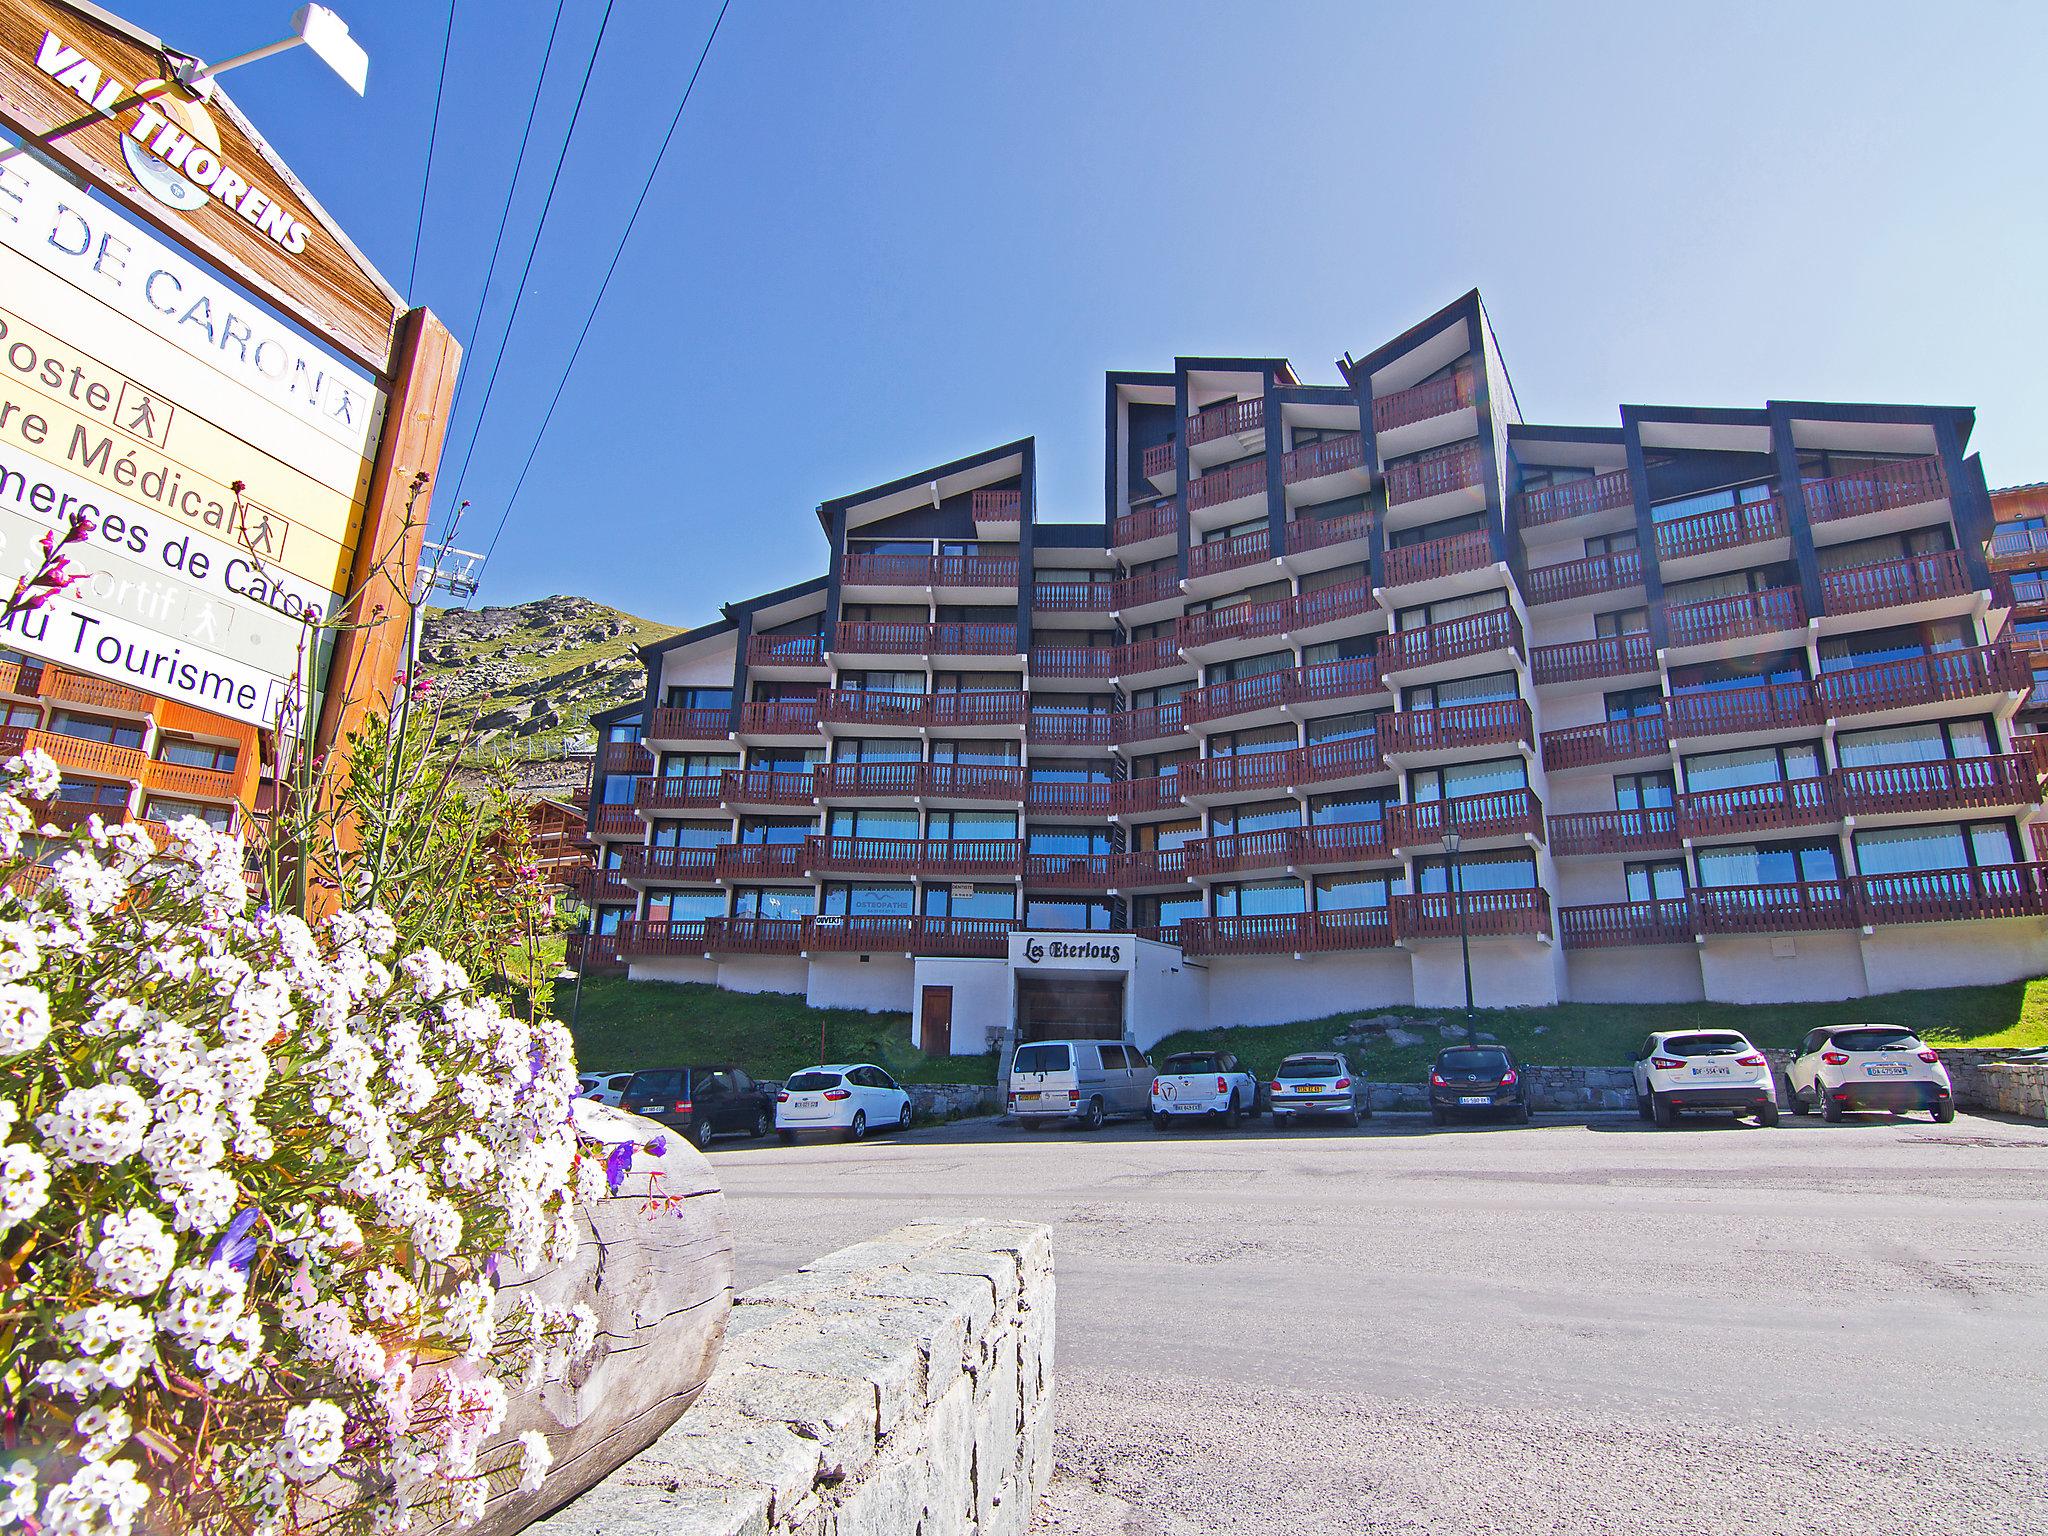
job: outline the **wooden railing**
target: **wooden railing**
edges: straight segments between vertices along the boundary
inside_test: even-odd
[[[1958,551],[1945,551],[1822,571],[1820,578],[1824,611],[1832,615],[1859,612],[1966,595],[1971,589]]]
[[[779,918],[755,916],[732,916],[705,920],[705,944],[714,951],[736,953],[793,954],[802,951],[805,931],[805,920],[800,918]]]
[[[597,748],[595,769],[598,775],[621,774],[645,774],[651,772],[654,766],[653,753],[639,742],[608,742]]]
[[[625,958],[676,956],[700,956],[707,953],[706,919],[688,920],[629,920],[621,924],[612,938],[618,954]]]
[[[1210,471],[1190,481],[1184,494],[1189,511],[1203,510],[1242,499],[1264,496],[1267,486],[1267,462],[1262,456],[1236,462]]]
[[[2032,677],[2023,660],[2003,645],[1938,652],[1825,673],[1813,684],[1817,695],[1830,712],[1837,715],[1879,712],[1953,700],[1972,699],[2004,693],[2027,693]]]
[[[1540,798],[1528,789],[1515,789],[1387,806],[1385,813],[1387,843],[1394,848],[1418,848],[1440,843],[1446,829],[1456,829],[1463,838],[1495,838],[1521,836],[1541,841],[1544,837],[1544,811]]]
[[[1388,506],[1396,506],[1481,485],[1485,473],[1480,448],[1474,443],[1462,445],[1447,452],[1389,467],[1385,475]]]
[[[1474,937],[1548,936],[1551,932],[1549,893],[1540,889],[1510,890],[1467,890],[1461,894],[1437,893],[1399,895],[1392,898],[1394,930],[1402,938],[1458,938],[1464,932]]]
[[[1112,807],[1113,815],[1129,815],[1165,811],[1177,811],[1183,808],[1182,782],[1175,772],[1151,776],[1135,777],[1116,783]]]
[[[1027,696],[1019,689],[981,692],[938,692],[929,696],[929,725],[935,729],[952,729],[1022,724],[1028,710]]]
[[[1520,585],[1531,604],[1542,604],[1624,590],[1643,584],[1643,575],[1640,551],[1630,548],[1526,569]]]
[[[1076,680],[1107,679],[1117,674],[1116,661],[1119,648],[1112,646],[1075,647],[1071,646],[1034,645],[1029,655],[1029,669],[1033,678]]]
[[[1370,581],[1363,579],[1343,584],[1303,591],[1291,599],[1288,630],[1306,629],[1326,623],[1368,615],[1377,612],[1378,602]]]
[[[1116,676],[1126,677],[1149,672],[1172,669],[1184,665],[1177,636],[1169,632],[1146,639],[1128,642],[1117,648],[1114,654],[1114,671]]]
[[[1384,584],[1389,588],[1487,569],[1494,564],[1494,550],[1490,531],[1475,529],[1422,543],[1389,548],[1384,552]]]
[[[841,763],[821,765],[814,770],[816,795],[821,799],[902,797],[907,796],[1013,802],[1022,800],[1025,770],[1018,765],[912,762]]]
[[[565,939],[565,962],[572,967],[582,970],[593,971],[615,969],[621,964],[621,957],[616,934],[590,934],[582,932],[570,932]]]
[[[130,687],[60,667],[46,665],[37,691],[41,697],[57,702],[71,703],[135,714],[150,714],[157,701],[150,695]]]
[[[1283,552],[1294,554],[1368,538],[1375,522],[1369,512],[1357,511],[1327,517],[1311,518],[1297,518],[1284,525]]]
[[[807,951],[826,952],[900,951],[907,953],[998,956],[1007,952],[1008,934],[1018,926],[1014,919],[901,916],[822,916],[805,919],[803,945]]]
[[[1682,835],[1688,838],[1751,832],[1763,832],[1840,821],[1841,812],[1832,781],[1827,776],[1725,788],[1683,791],[1677,797],[1678,824]]]
[[[848,552],[844,559],[841,575],[842,584],[857,586],[950,587],[1015,587],[1020,573],[1017,555],[958,554],[925,556],[918,555]]]
[[[1372,405],[1374,430],[1382,433],[1471,407],[1475,398],[1473,372],[1468,368],[1460,368],[1447,375],[1376,398]]]
[[[978,523],[1012,524],[1020,521],[1022,507],[1021,488],[983,488],[972,491],[970,499],[971,516]]]
[[[1703,601],[1670,605],[1666,611],[1670,643],[1675,646],[1711,644],[1739,638],[1772,634],[1803,628],[1807,620],[1801,592],[1793,588],[1773,588],[1755,592],[1733,594]]]
[[[1363,466],[1363,453],[1360,434],[1349,433],[1292,449],[1284,455],[1282,463],[1283,482],[1289,484],[1358,469]]]
[[[848,621],[837,625],[832,649],[841,653],[907,655],[1015,655],[1018,651],[1018,632],[1015,624],[968,622],[915,623]]]
[[[1292,782],[1300,761],[1297,749],[1203,758],[1183,764],[1178,773],[1181,797],[1235,794],[1284,789]]]
[[[1198,878],[1256,870],[1284,868],[1292,864],[1301,827],[1277,827],[1255,831],[1215,836],[1191,844],[1190,873]]]
[[[1185,882],[1189,861],[1186,848],[1115,853],[1069,854],[1028,854],[1024,862],[1025,886],[1102,891],[1133,889],[1149,885],[1177,885]]]
[[[649,740],[721,741],[727,740],[731,730],[731,712],[726,709],[702,709],[662,707],[651,712],[646,733]]]
[[[1147,447],[1143,452],[1141,460],[1142,473],[1149,479],[1176,473],[1176,443],[1171,440],[1166,442]]]
[[[1111,717],[1115,723],[1113,740],[1120,744],[1157,740],[1183,734],[1187,728],[1181,704],[1176,702],[1120,711]]]
[[[1159,568],[1120,578],[1112,584],[1114,610],[1121,612],[1145,605],[1178,598],[1180,594],[1180,578],[1170,567]]]
[[[1634,810],[1614,810],[1566,813],[1552,812],[1548,819],[1551,850],[1556,855],[1620,855],[1676,849],[1680,844],[1675,809],[1654,807]]]
[[[1669,752],[1666,717],[1662,714],[1628,717],[1543,732],[1542,751],[1546,765],[1554,770],[1665,755]]]
[[[717,851],[715,847],[672,847],[637,845],[623,849],[617,872],[623,894],[609,899],[631,899],[634,893],[623,885],[624,881],[668,882],[708,878],[712,875]]]
[[[1782,502],[1775,497],[1672,519],[1656,524],[1656,545],[1660,558],[1669,560],[1699,555],[1788,536],[1789,529]]]
[[[1988,555],[1994,567],[2025,567],[2048,552],[2048,529],[2002,527],[1995,530],[1989,542]]]
[[[48,730],[30,729],[25,731],[20,747],[8,749],[8,756],[20,751],[40,750],[49,756],[58,767],[104,778],[140,782],[149,759],[141,749],[116,746]]]
[[[1087,781],[1083,782],[1031,782],[1026,785],[1023,798],[1028,814],[1103,816],[1113,815],[1121,784],[1115,781]]]
[[[746,703],[741,706],[738,729],[741,734],[803,735],[816,731],[821,717],[819,700],[814,699]]]
[[[1521,493],[1517,497],[1518,525],[1525,528],[1546,525],[1574,517],[1631,506],[1633,502],[1632,483],[1627,469],[1622,469]]]
[[[1232,537],[1195,544],[1188,550],[1188,571],[1190,578],[1217,574],[1267,560],[1271,555],[1269,528],[1261,527]]]
[[[1375,820],[1311,825],[1296,829],[1291,863],[1299,867],[1315,867],[1381,860],[1389,857],[1387,830],[1384,822]]]
[[[1226,402],[1204,408],[1190,417],[1187,427],[1187,439],[1190,445],[1197,445],[1227,436],[1234,436],[1262,430],[1264,425],[1263,396],[1248,399]]]
[[[634,808],[652,811],[715,809],[720,806],[722,775],[709,773],[687,776],[648,776],[637,779],[635,785]]]
[[[1795,726],[1820,725],[1825,714],[1810,682],[1795,681],[1729,689],[1674,694],[1663,701],[1669,736],[1686,737],[1771,730]]]
[[[1530,656],[1534,680],[1540,685],[1592,680],[1657,671],[1656,650],[1647,632],[1631,632],[1548,646],[1533,647]]]
[[[1036,709],[1030,713],[1026,729],[1026,741],[1035,746],[1108,747],[1116,741],[1116,714],[1109,711],[1067,711]]]
[[[1859,876],[1852,882],[1856,903],[1863,923],[1874,925],[2040,916],[2048,913],[2048,865],[2027,863],[1965,869]]]
[[[1842,811],[1851,816],[2020,806],[2040,803],[2042,792],[2038,768],[2033,754],[2023,752],[2005,755],[1841,768],[1835,778]]]
[[[1841,879],[1761,885],[1698,888],[1693,894],[1694,916],[1699,933],[1717,935],[1837,929],[1860,926],[1852,888]]]
[[[637,812],[642,808],[636,796],[635,806],[606,805],[597,807],[587,821],[586,836],[593,838],[639,837],[645,833],[647,827]],[[649,804],[645,809],[662,809],[667,807],[657,804]]]
[[[1394,940],[1388,909],[1381,907],[1235,917],[1183,918],[1170,942],[1178,942],[1186,954],[1193,957],[1278,953],[1315,953],[1390,946]]]
[[[1115,585],[1114,580],[1092,581],[1036,581],[1033,588],[1032,605],[1036,610],[1046,612],[1072,612],[1107,613],[1114,607]]]
[[[1689,896],[1617,903],[1563,907],[1558,910],[1560,937],[1566,948],[1616,947],[1640,944],[1689,943],[1695,939],[1694,909]]]
[[[31,659],[19,661],[0,661],[0,693],[38,696],[46,674],[43,665]]]
[[[1290,701],[1296,689],[1296,673],[1290,669],[1243,677],[1193,690],[1183,695],[1181,700],[1183,721],[1191,725],[1270,708],[1280,708]]]
[[[1111,525],[1111,544],[1120,547],[1174,534],[1180,525],[1180,509],[1177,501],[1167,500],[1132,510],[1118,516]]]
[[[1502,650],[1522,653],[1523,635],[1519,619],[1510,608],[1501,608],[1462,616],[1411,629],[1394,631],[1382,637],[1379,647],[1380,668],[1386,673],[1449,662]]]
[[[1437,751],[1461,751],[1480,747],[1534,742],[1530,713],[1527,702],[1519,699],[1427,709],[1412,709],[1385,716],[1380,726],[1386,737],[1385,751],[1390,755],[1412,754]]]
[[[1024,844],[1018,839],[960,840],[876,838],[856,836],[813,836],[807,840],[806,867],[825,872],[937,877],[1014,876],[1021,873]]]
[[[1377,733],[1369,731],[1361,735],[1317,743],[1298,749],[1298,765],[1294,782],[1305,785],[1331,782],[1336,780],[1380,775],[1390,771],[1384,760],[1381,741]]]
[[[1028,707],[1025,695],[1021,690],[928,694],[835,690],[823,695],[818,716],[821,721],[835,724],[915,728],[953,728],[1023,724]]]
[[[1294,599],[1282,597],[1234,604],[1228,607],[1185,615],[1176,625],[1179,648],[1184,651],[1226,642],[1274,637],[1285,633],[1290,625]]]
[[[817,839],[808,838],[801,842],[726,844],[715,849],[714,872],[719,878],[736,880],[799,879],[807,877],[811,867],[811,846]]]
[[[758,768],[723,771],[719,776],[718,801],[725,805],[809,806],[815,802],[816,780],[812,772]]]
[[[1800,488],[1810,522],[1820,523],[1942,500],[1948,496],[1948,485],[1938,457],[1931,456],[1878,464],[1851,474],[1803,482]]]
[[[152,794],[160,793],[176,797],[209,800],[247,800],[253,791],[259,770],[253,753],[244,748],[234,768],[223,770],[180,764],[159,759],[148,764],[144,784]]]
[[[788,635],[756,634],[749,637],[745,659],[749,667],[774,665],[789,666],[822,666],[824,662],[824,649],[822,637],[814,635]]]

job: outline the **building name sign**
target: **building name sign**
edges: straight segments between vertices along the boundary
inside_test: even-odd
[[[1010,959],[1013,966],[1049,968],[1127,968],[1134,962],[1133,942],[1126,938],[1105,938],[1085,934],[1059,935],[1040,933],[1012,934]]]

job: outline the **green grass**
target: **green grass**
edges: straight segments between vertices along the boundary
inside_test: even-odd
[[[1624,1065],[1645,1036],[1655,1030],[1696,1026],[1736,1028],[1761,1047],[1792,1047],[1809,1029],[1825,1023],[1875,1022],[1909,1024],[1931,1045],[2004,1049],[2048,1045],[2048,979],[2003,985],[1896,993],[1845,1002],[1768,1005],[1700,1004],[1562,1005],[1558,1007],[1476,1011],[1476,1025],[1531,1065]],[[1363,1008],[1337,1016],[1293,1024],[1180,1032],[1160,1042],[1151,1052],[1154,1061],[1175,1050],[1218,1048],[1230,1050],[1263,1076],[1288,1053],[1328,1048],[1354,1019],[1391,1016],[1421,1021],[1426,1043],[1404,1047],[1383,1043],[1344,1047],[1353,1066],[1380,1080],[1418,1080],[1441,1044],[1437,1025],[1462,1026],[1462,1010]]]
[[[871,1061],[903,1082],[994,1083],[994,1057],[930,1057],[913,1047],[908,1014],[810,1008],[795,996],[726,992],[708,984],[630,982],[613,976],[585,979],[576,1032],[578,1067],[585,1071],[618,1071],[663,1065],[732,1062],[758,1077],[781,1078],[818,1061]],[[559,983],[554,1002],[557,1016],[568,1019],[574,1006],[573,982]]]

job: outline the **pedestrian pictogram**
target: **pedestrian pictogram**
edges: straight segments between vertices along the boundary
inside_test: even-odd
[[[282,557],[290,525],[287,519],[260,504],[244,498],[240,510],[242,544],[253,554],[263,559],[274,560]]]
[[[115,405],[114,423],[123,431],[161,448],[167,446],[168,435],[177,408],[128,381],[124,381]]]

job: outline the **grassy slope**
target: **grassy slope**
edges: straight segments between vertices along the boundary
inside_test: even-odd
[[[911,1045],[907,1015],[811,1009],[792,996],[725,992],[707,985],[630,982],[617,978],[590,978],[584,985],[578,1036],[579,1060],[585,1070],[617,1070],[690,1061],[732,1060],[763,1077],[779,1077],[818,1060],[819,1027],[824,1026],[827,1060],[873,1060],[907,1081],[992,1082],[996,1069],[992,1057],[928,1058]],[[1566,1005],[1557,1008],[1479,1011],[1476,1024],[1533,1064],[1621,1065],[1650,1030],[1695,1025],[1738,1027],[1760,1046],[1789,1046],[1817,1023],[1866,1021],[1906,1023],[1935,1045],[2007,1048],[2048,1044],[2048,979],[2010,985],[1904,993],[1843,1003],[1755,1006],[1719,1005]],[[1434,1026],[1461,1022],[1456,1010],[1366,1009],[1313,1022],[1179,1033],[1153,1048],[1154,1061],[1173,1050],[1217,1045],[1233,1051],[1263,1075],[1289,1052],[1327,1047],[1355,1018],[1393,1016],[1416,1021],[1427,1043],[1402,1048],[1383,1044],[1346,1047],[1354,1065],[1383,1080],[1418,1080],[1441,1040]],[[574,990],[565,982],[555,992],[555,1013],[569,1018]]]

